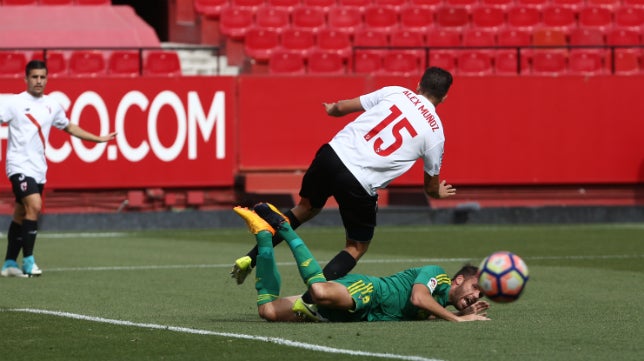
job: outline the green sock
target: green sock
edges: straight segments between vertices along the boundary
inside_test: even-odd
[[[319,264],[303,241],[287,223],[284,223],[279,230],[279,234],[284,238],[292,252],[296,261],[299,272],[302,279],[307,286],[310,286],[314,283],[323,282],[327,281]]]
[[[279,294],[281,285],[281,278],[275,261],[272,240],[272,234],[267,231],[261,231],[256,236],[258,251],[256,266],[256,280],[255,287],[257,291],[257,306],[271,302],[279,298]]]

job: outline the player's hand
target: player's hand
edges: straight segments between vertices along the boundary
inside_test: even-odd
[[[447,184],[445,180],[444,180],[440,182],[438,194],[439,194],[439,198],[445,198],[453,196],[456,194],[456,189],[451,186],[453,185]]]
[[[459,322],[476,321],[488,321],[492,319],[488,318],[486,314],[480,314],[482,315],[476,314],[469,314],[471,315],[467,315],[459,317]]]
[[[117,132],[112,132],[114,133],[110,133],[107,135],[99,137],[99,142],[106,142],[115,139]]]
[[[462,310],[461,311],[461,315],[477,314],[481,314],[488,309],[489,309],[490,305],[489,303],[485,301],[480,300]]]
[[[326,103],[326,102],[322,104],[325,108],[326,113],[331,116],[339,116],[339,114],[337,114],[337,109],[335,108],[336,104],[335,102],[333,103]]]

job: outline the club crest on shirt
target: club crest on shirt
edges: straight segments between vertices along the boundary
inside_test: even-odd
[[[438,283],[436,278],[432,278],[427,282],[427,286],[429,289],[431,294],[432,293],[433,293]]]

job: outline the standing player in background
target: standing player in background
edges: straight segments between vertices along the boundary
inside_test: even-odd
[[[377,190],[385,187],[393,180],[409,170],[418,159],[422,159],[424,164],[424,189],[427,195],[434,198],[443,198],[455,195],[455,189],[439,179],[445,139],[441,121],[436,113],[435,107],[445,100],[453,79],[451,73],[436,67],[429,67],[419,81],[417,92],[398,86],[388,86],[353,99],[324,104],[327,114],[336,117],[363,111],[356,119],[345,126],[331,141],[320,148],[303,178],[299,194],[301,199],[295,207],[285,213],[293,230],[317,215],[331,196],[336,199],[346,233],[346,246],[324,267],[324,277],[330,281],[348,274],[367,250],[374,233],[378,199]],[[242,283],[255,265],[257,256],[257,246],[246,255],[236,260],[231,274],[238,284]],[[283,240],[278,234],[273,240],[274,246]],[[310,295],[304,294],[303,303],[311,303]]]
[[[81,139],[99,143],[114,139],[116,133],[111,133],[105,136],[98,136],[84,130],[77,125],[70,122],[60,104],[44,94],[47,78],[47,68],[45,63],[38,60],[28,62],[25,71],[26,91],[9,97],[6,102],[0,105],[0,123],[9,123],[8,140],[6,156],[6,171],[11,183],[16,202],[12,221],[8,231],[8,243],[5,261],[0,274],[5,277],[17,277],[40,276],[42,272],[35,262],[33,254],[37,233],[39,215],[42,207],[42,194],[46,180],[47,163],[45,156],[45,146],[52,126],[65,131],[70,134]],[[17,259],[21,249],[23,254],[22,268],[18,267]]]

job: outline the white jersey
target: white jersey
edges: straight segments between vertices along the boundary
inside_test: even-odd
[[[0,105],[0,123],[9,123],[8,142],[6,156],[6,172],[9,177],[15,174],[24,174],[35,179],[37,183],[45,184],[46,180],[47,164],[45,156],[45,148],[52,125],[59,129],[65,129],[70,122],[61,105],[46,95],[37,98],[25,92],[2,99],[6,100]]]
[[[432,176],[439,175],[443,155],[445,139],[442,124],[432,103],[426,98],[406,88],[395,86],[389,86],[359,97],[365,112],[343,128],[329,143],[342,161],[369,194],[375,195],[377,189],[384,188],[393,180],[409,170],[418,159],[423,159],[425,172]]]

